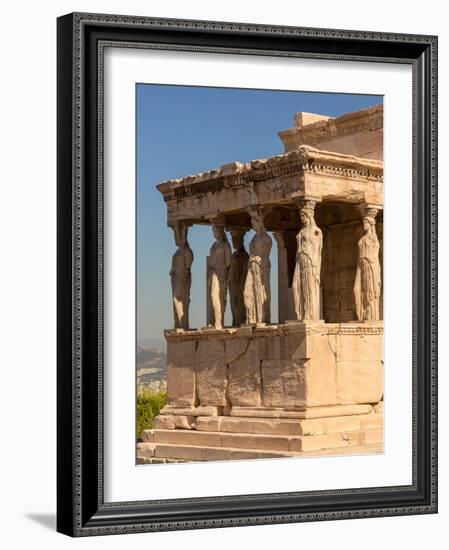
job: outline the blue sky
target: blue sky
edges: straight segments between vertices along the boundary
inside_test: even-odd
[[[165,203],[155,185],[159,182],[205,171],[233,161],[245,162],[257,158],[262,158],[285,152],[277,132],[294,126],[294,113],[301,111],[336,116],[383,102],[381,96],[221,88],[138,84],[136,88],[137,128],[137,330],[138,342],[162,341],[164,328],[171,328],[173,323],[170,279],[171,257],[176,249],[171,228],[167,228]],[[213,239],[210,227],[192,226],[189,231],[189,242],[194,254],[190,312],[190,327],[206,326],[205,261]],[[277,321],[277,261],[276,246],[273,246],[271,259],[272,265],[272,322]],[[230,308],[228,304],[225,321],[230,321]],[[246,236],[246,243],[252,236],[250,231]]]

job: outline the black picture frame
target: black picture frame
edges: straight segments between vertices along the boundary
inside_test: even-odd
[[[57,60],[58,104],[57,226],[58,236],[58,321],[57,530],[70,536],[80,536],[277,523],[429,513],[437,513],[437,37],[431,36],[277,26],[95,14],[75,13],[58,18],[58,55]],[[274,494],[248,495],[155,501],[105,503],[103,496],[103,470],[102,255],[102,122],[99,109],[102,99],[102,45],[104,41],[130,46],[137,43],[142,47],[157,44],[167,48],[212,50],[225,49],[225,55],[248,53],[255,55],[292,55],[315,58],[403,63],[411,64],[413,71],[413,315],[413,484],[405,486]]]

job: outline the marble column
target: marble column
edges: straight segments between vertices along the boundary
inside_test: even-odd
[[[244,300],[249,323],[269,323],[271,318],[271,308],[270,269],[271,269],[270,254],[272,246],[272,240],[265,228],[264,221],[265,212],[261,206],[255,206],[248,209],[251,219],[251,221],[255,234],[250,242],[249,249],[248,273],[245,281],[244,294]]]
[[[231,247],[228,242],[224,225],[224,219],[220,218],[211,219],[213,235],[216,239],[210,250],[208,261],[208,284],[210,301],[210,305],[209,309],[211,317],[211,324],[217,329],[223,328],[224,324],[224,316],[226,307],[232,252]]]
[[[244,287],[248,269],[248,265],[249,255],[244,246],[244,237],[247,231],[247,229],[235,228],[230,229],[234,251],[232,255],[231,262],[229,282],[229,290],[232,315],[232,322],[233,326],[239,326],[246,323],[246,310],[244,302]]]
[[[362,321],[376,321],[380,320],[381,283],[381,270],[379,257],[380,245],[377,235],[376,228],[376,217],[378,212],[381,207],[377,205],[363,204],[357,208],[362,215],[364,234],[358,242],[358,255],[357,268],[354,286],[354,295],[357,320]]]
[[[321,230],[316,224],[314,214],[316,204],[320,199],[313,197],[303,196],[296,198],[300,211],[301,228],[297,236],[297,247],[296,262],[292,287],[296,316],[297,320],[309,320],[316,321],[320,320],[320,302],[321,268],[323,239]]]
[[[189,329],[189,310],[191,282],[191,268],[193,261],[193,253],[190,247],[187,239],[188,225],[179,222],[170,226],[174,232],[175,242],[178,248],[172,258],[172,265],[170,273],[173,299],[174,328],[179,329]]]
[[[277,244],[278,252],[278,323],[284,323],[288,318],[288,295],[289,287],[288,264],[288,253],[286,244],[285,231],[274,231],[274,236]]]

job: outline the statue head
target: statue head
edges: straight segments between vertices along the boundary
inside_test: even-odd
[[[308,206],[304,206],[300,211],[300,220],[302,225],[305,226],[312,225],[315,223],[314,216],[314,211],[313,207]]]
[[[359,212],[362,218],[363,228],[366,234],[376,235],[376,217],[380,209],[377,205],[363,203],[355,207]]]
[[[246,230],[238,229],[231,229],[232,244],[234,249],[235,250],[239,250],[243,248],[244,248],[244,236],[246,232]]]
[[[187,243],[187,234],[188,226],[185,224],[181,222],[174,224],[171,226],[174,232],[174,234],[175,242],[178,247],[183,246]]]
[[[364,216],[363,221],[363,226],[366,233],[371,232],[375,229],[375,218],[371,216],[367,215],[368,216]]]
[[[363,219],[363,228],[366,234],[369,235],[373,236],[377,238],[376,229],[376,221],[374,217],[372,216],[364,216]]]
[[[226,236],[224,227],[223,225],[213,224],[212,227],[213,234],[217,241],[218,240],[226,240]]]
[[[251,217],[251,223],[254,230],[258,233],[262,231],[265,231],[264,218],[264,213],[262,209],[263,208],[261,208],[254,207],[249,209],[249,213]]]

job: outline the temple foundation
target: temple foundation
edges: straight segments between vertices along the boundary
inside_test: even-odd
[[[214,460],[295,456],[378,453],[383,451],[383,323],[379,322],[326,323],[322,322],[289,321],[284,324],[233,328],[192,330],[169,330],[165,332],[167,343],[167,382],[168,402],[155,421],[155,429],[143,432],[143,442],[138,444],[138,457],[187,460]]]

